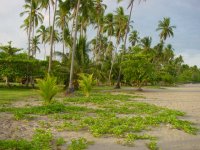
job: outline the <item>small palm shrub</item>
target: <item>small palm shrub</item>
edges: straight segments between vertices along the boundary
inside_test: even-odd
[[[90,93],[92,89],[92,87],[95,81],[93,79],[93,74],[85,74],[81,73],[83,74],[79,74],[80,80],[78,80],[79,85],[81,89],[84,93],[86,97],[89,97]]]
[[[41,80],[39,80],[38,85],[40,90],[40,94],[43,99],[45,103],[46,104],[50,104],[52,101],[53,97],[57,94],[58,90],[58,87],[56,83],[56,78],[54,77],[49,76],[51,75],[47,75],[47,77],[45,79]]]

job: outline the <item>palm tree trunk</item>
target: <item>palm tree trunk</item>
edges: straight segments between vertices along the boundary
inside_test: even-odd
[[[73,77],[74,65],[74,61],[76,46],[77,31],[78,29],[78,16],[80,5],[80,0],[78,0],[76,11],[75,22],[75,28],[73,42],[72,53],[71,64],[70,73],[69,88],[69,92],[73,92],[74,91],[73,82]]]
[[[50,2],[48,8],[49,6],[49,28],[51,25],[51,9]]]
[[[134,0],[132,0],[130,5],[131,9],[130,11],[129,18],[127,25],[125,36],[124,45],[124,53],[126,53],[126,46],[128,33],[130,21],[131,19],[133,7]],[[119,73],[116,86],[115,87],[116,89],[120,89],[121,85],[120,87],[121,77],[121,64],[120,66]],[[122,54],[122,58],[121,61],[123,61],[123,55],[125,54]]]
[[[70,33],[72,39],[73,36],[73,33],[75,25],[75,21],[76,17],[71,17],[74,18],[72,20],[72,24],[71,35]],[[69,51],[69,59],[71,59],[72,55],[72,48],[70,46]],[[73,16],[74,13],[75,15],[74,16],[76,15],[76,9],[74,9],[74,11],[72,15]]]
[[[111,61],[111,67],[109,75],[109,79],[110,85],[112,85],[111,78],[111,76],[113,68],[115,57],[115,51]],[[117,51],[119,43],[118,45],[117,43],[116,47],[116,51]]]
[[[81,23],[80,32],[80,37],[83,37],[83,27]]]
[[[52,67],[52,61],[53,51],[54,37],[53,36],[54,32],[55,20],[57,5],[57,0],[55,1],[54,14],[52,26],[51,35],[50,39],[51,37],[50,42],[50,52],[49,61],[48,74],[50,74]]]
[[[112,85],[111,78],[112,71],[113,67],[113,60],[111,63],[111,68],[109,74],[109,79],[110,85]]]
[[[131,7],[130,14],[129,15],[129,19],[127,24],[125,37],[124,44],[125,49],[126,51],[126,46],[128,33],[130,22],[132,14],[133,6],[134,0],[132,0],[130,5]]]
[[[63,26],[62,32],[63,36],[62,34],[63,38],[62,36],[63,48],[63,56],[65,53],[65,43],[64,32],[64,28]]]
[[[55,56],[56,48],[56,44],[54,44],[53,56],[53,60],[56,60],[56,54]]]
[[[28,59],[30,56],[31,48],[30,44],[31,46],[31,35],[32,25],[31,21],[32,23],[32,5],[33,1],[32,3],[33,0],[31,0],[31,9],[29,21],[29,25],[28,36]]]
[[[98,39],[100,34],[100,30],[99,21],[98,19],[98,24],[97,33],[96,40],[95,49],[94,47],[95,53],[96,51],[98,55],[98,49],[97,51],[98,47],[97,49],[98,43]],[[97,61],[97,60],[96,59],[96,61]]]
[[[44,45],[44,60],[46,60],[46,50],[45,41],[43,47]]]

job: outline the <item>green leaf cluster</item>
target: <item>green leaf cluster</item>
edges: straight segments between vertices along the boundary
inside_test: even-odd
[[[93,74],[79,74],[80,79],[78,81],[79,85],[81,89],[84,93],[86,97],[89,97],[90,93],[91,92],[94,81],[93,78]]]
[[[41,95],[43,99],[46,104],[50,104],[51,103],[53,98],[58,92],[58,87],[56,83],[56,78],[49,76],[51,75],[46,75],[48,76],[43,80],[40,80],[38,83],[38,84],[40,91],[40,95]]]

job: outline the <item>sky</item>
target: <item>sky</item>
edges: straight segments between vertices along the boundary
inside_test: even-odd
[[[158,21],[163,19],[163,17],[170,17],[172,25],[176,25],[176,29],[174,31],[174,38],[169,38],[166,42],[172,44],[176,55],[182,55],[186,64],[188,64],[191,66],[196,65],[200,68],[200,0],[147,0],[144,2],[138,3],[139,0],[135,0],[133,11],[132,20],[134,21],[132,25],[134,30],[138,30],[140,34],[140,37],[151,36],[153,40],[154,45],[159,42],[159,34],[156,30],[158,23]],[[13,41],[14,46],[26,49],[27,47],[27,39],[26,32],[19,28],[23,22],[23,18],[18,15],[23,11],[24,0],[0,0],[1,5],[0,6],[0,44],[5,44],[9,41]],[[104,0],[104,3],[107,4],[107,12],[111,12],[115,11],[117,7],[122,6],[126,9],[126,13],[128,14],[127,6],[130,0],[125,0],[119,4],[116,3],[116,0]],[[47,15],[44,20],[46,21],[48,20]],[[94,34],[90,33],[88,34],[92,36]]]

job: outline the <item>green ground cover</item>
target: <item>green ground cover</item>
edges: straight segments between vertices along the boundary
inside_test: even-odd
[[[48,130],[50,132],[45,134],[51,135],[50,130],[56,130],[57,132],[72,131],[80,132],[79,131],[91,133],[94,137],[113,137],[122,139],[120,144],[124,145],[133,146],[136,140],[145,140],[148,148],[153,150],[158,149],[157,144],[157,137],[145,133],[145,132],[161,126],[169,125],[174,128],[190,134],[196,134],[198,130],[193,123],[188,121],[179,119],[180,116],[185,116],[184,112],[169,109],[146,103],[135,101],[136,95],[126,95],[123,90],[123,94],[114,94],[107,92],[97,92],[102,90],[97,90],[88,97],[84,97],[81,92],[77,92],[72,96],[63,98],[57,102],[48,105],[38,106],[14,107],[8,106],[0,108],[0,112],[9,113],[13,114],[13,119],[18,120],[36,121],[42,130],[40,133],[44,130]],[[20,99],[20,97],[33,96],[35,91],[22,89],[16,90],[11,90],[5,89],[0,92],[4,94],[4,99],[14,103],[16,95],[16,99]],[[16,145],[16,140],[0,140],[0,149],[16,149],[25,150],[34,139],[34,135],[32,141],[24,139],[20,141],[18,145]],[[72,150],[77,148],[81,150],[86,149],[88,143],[86,139],[82,138],[80,139],[72,139],[72,141],[67,144],[68,149]],[[50,120],[37,122],[37,118],[41,115],[48,117]],[[64,143],[64,139],[60,139],[53,143],[57,143],[61,145]],[[46,142],[47,149],[52,149],[51,141],[49,146]],[[55,121],[60,121],[57,125],[51,123]],[[21,149],[16,146],[22,145]],[[9,93],[14,93],[10,95],[6,95]],[[30,145],[34,147],[34,144]],[[11,144],[11,147],[7,146]]]
[[[28,98],[37,96],[38,95],[36,90],[32,89],[20,88],[0,88],[0,105],[5,104],[9,104],[15,101],[24,100]]]

